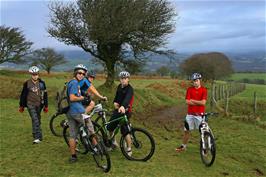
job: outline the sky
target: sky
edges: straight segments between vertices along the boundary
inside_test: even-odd
[[[210,51],[231,52],[253,52],[266,50],[266,5],[265,0],[178,0],[170,0],[175,10],[178,15],[175,19],[175,31],[167,39],[168,43],[164,48],[175,50],[179,52],[206,52]],[[79,49],[76,47],[68,46],[49,36],[47,32],[49,17],[49,11],[48,7],[49,1],[41,0],[0,0],[0,5],[1,15],[0,24],[12,27],[19,27],[23,32],[28,40],[34,42],[33,48],[53,47],[57,50],[66,50]]]

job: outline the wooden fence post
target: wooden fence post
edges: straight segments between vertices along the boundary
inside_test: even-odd
[[[254,95],[254,108],[253,109],[254,115],[256,115],[257,109],[257,95],[255,90]]]
[[[226,115],[228,115],[229,103],[229,89],[227,86],[226,93],[226,98],[225,111]]]

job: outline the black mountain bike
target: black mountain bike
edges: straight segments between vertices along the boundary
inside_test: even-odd
[[[51,131],[53,135],[60,137],[64,136],[62,134],[62,129],[64,128],[64,124],[66,119],[66,114],[61,112],[56,112],[51,118],[49,122],[49,126]]]
[[[207,122],[208,120],[208,116],[211,115],[216,115],[219,113],[205,113],[201,115],[202,117],[202,121],[199,127],[200,137],[200,153],[201,159],[204,164],[209,167],[210,166],[214,163],[216,155],[216,146],[214,136],[211,129],[208,124]]]
[[[77,147],[76,150],[78,153],[85,154],[89,153],[92,154],[93,158],[95,161],[98,167],[102,169],[105,172],[109,172],[111,167],[111,162],[110,157],[107,151],[105,146],[101,135],[96,132],[95,134],[91,135],[88,132],[88,128],[85,122],[85,125],[80,125],[78,138],[76,140]],[[68,146],[69,146],[69,129],[68,122],[66,119],[64,123],[63,135],[64,139]],[[93,137],[95,137],[98,144],[94,145],[91,143]]]
[[[97,134],[101,134],[103,138],[105,146],[109,148],[113,147],[112,146],[112,141],[114,138],[116,134],[118,134],[120,127],[122,124],[126,124],[128,127],[130,134],[132,145],[131,143],[132,154],[128,154],[127,149],[127,144],[125,138],[125,136],[121,136],[120,143],[120,148],[122,152],[123,155],[129,160],[142,161],[146,161],[150,159],[153,155],[155,150],[155,142],[151,134],[147,131],[145,129],[134,127],[130,124],[128,120],[126,115],[123,115],[123,116],[111,121],[107,121],[106,118],[107,110],[103,109],[102,105],[100,101],[94,108],[91,114],[91,116],[97,113],[98,117],[93,122],[95,131]],[[107,129],[107,125],[118,120],[119,120],[119,126],[114,130],[114,134],[110,137],[109,132]],[[101,123],[99,123],[99,120],[101,120]]]

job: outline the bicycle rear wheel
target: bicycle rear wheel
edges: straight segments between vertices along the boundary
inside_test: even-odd
[[[83,154],[86,154],[88,151],[88,143],[86,143],[86,141],[79,133],[79,135],[76,140],[76,152]],[[65,141],[69,148],[69,137],[70,139],[69,130],[69,126],[65,126],[63,130],[63,136]]]
[[[146,161],[150,159],[154,153],[155,149],[155,143],[153,138],[151,134],[145,130],[140,128],[133,128],[132,126],[132,129],[130,133],[131,140],[132,142],[131,147],[132,153],[128,153],[128,149],[126,141],[125,136],[122,136],[120,140],[120,147],[123,154],[128,160],[142,161]]]
[[[49,124],[50,129],[53,135],[60,137],[64,136],[62,134],[62,130],[64,122],[66,119],[66,118],[65,114],[55,113],[51,118]]]
[[[97,145],[95,146],[97,150],[98,151],[94,152],[93,157],[98,167],[104,171],[106,173],[110,171],[111,167],[111,160],[109,155],[106,149],[101,136],[100,135],[96,135],[97,141]]]
[[[209,132],[204,132],[204,138],[203,136],[204,142],[203,142],[201,138],[200,143],[200,153],[201,159],[204,164],[209,167],[210,166],[214,163],[215,158],[216,154],[216,148],[215,141],[213,135]],[[203,145],[205,145],[205,149],[204,147]]]

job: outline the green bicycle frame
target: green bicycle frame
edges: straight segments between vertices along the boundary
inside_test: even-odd
[[[127,116],[125,115],[122,116],[117,118],[113,120],[109,121],[106,122],[106,121],[103,116],[99,116],[102,118],[103,123],[104,124],[99,127],[103,129],[105,134],[108,135],[109,130],[108,132],[107,127],[107,126],[113,122],[120,120],[119,121],[119,125],[121,125],[125,123],[128,123],[129,122]],[[114,131],[114,133],[112,137],[111,136],[111,140],[118,132],[120,128],[120,126],[117,126]],[[96,119],[96,121],[97,123],[99,119]],[[98,133],[99,130],[98,129],[96,133]]]

